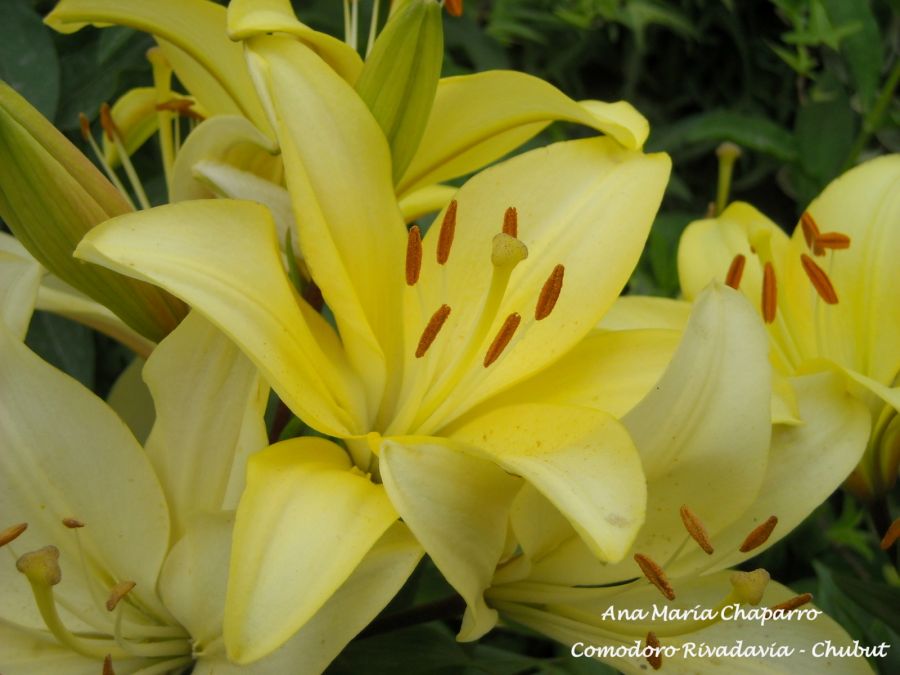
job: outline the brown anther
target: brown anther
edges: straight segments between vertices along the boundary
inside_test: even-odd
[[[881,541],[880,545],[883,550],[888,550],[894,545],[900,536],[900,518],[897,518],[892,522]]]
[[[764,267],[762,291],[762,296],[761,300],[763,319],[768,324],[772,323],[775,319],[777,306],[777,289],[775,273],[771,262],[766,262]]]
[[[448,205],[440,228],[437,249],[437,263],[443,266],[448,260],[455,233],[456,224],[457,206],[456,200],[452,200]]]
[[[706,554],[712,555],[714,550],[707,533],[706,529],[698,517],[687,505],[683,505],[680,509],[681,518],[685,528],[689,534]]]
[[[74,518],[68,517],[62,519],[62,524],[66,527],[70,529],[76,529],[84,527],[86,523]]]
[[[659,670],[662,665],[662,657],[660,651],[660,644],[656,635],[651,631],[647,633],[645,643],[646,647],[650,648],[652,652],[646,655],[646,659],[650,665],[654,670]]]
[[[422,358],[434,341],[450,314],[451,308],[444,303],[439,309],[435,311],[422,333],[415,354],[415,358]]]
[[[745,256],[741,254],[737,254],[732,261],[727,272],[725,280],[726,285],[736,290],[739,289],[740,284],[745,266],[746,260]]]
[[[504,216],[502,232],[516,238],[518,237],[518,228],[517,209],[511,206],[506,209]]]
[[[136,583],[133,581],[123,581],[116,584],[111,590],[105,604],[106,608],[110,612],[114,610],[122,599],[135,587]]]
[[[548,317],[553,310],[558,300],[563,284],[565,269],[563,265],[557,264],[554,268],[545,282],[540,293],[535,310],[535,319],[539,321]]]
[[[823,249],[842,250],[849,249],[851,242],[850,237],[844,234],[836,232],[828,232],[817,236],[815,239],[816,246]]]
[[[0,532],[0,547],[10,543],[19,537],[28,527],[27,523],[20,523],[9,527]]]
[[[205,117],[192,109],[194,102],[189,99],[173,99],[156,105],[155,109],[159,111],[170,111],[175,112],[181,116],[200,121],[204,120]]]
[[[321,311],[324,306],[324,298],[320,288],[318,286],[314,281],[311,280],[305,284],[301,294],[303,298],[317,313]]]
[[[408,237],[405,266],[406,280],[407,285],[412,286],[416,284],[420,276],[422,257],[422,243],[420,230],[418,226],[414,224],[408,233]]]
[[[497,360],[511,340],[514,334],[521,322],[521,315],[517,313],[511,313],[506,319],[486,352],[483,362],[485,369]]]
[[[111,655],[106,655],[103,662],[103,666],[102,675],[116,675],[112,665],[112,660]]]
[[[801,264],[809,279],[819,295],[827,304],[838,304],[838,298],[835,290],[827,274],[810,257],[805,254],[801,254]]]
[[[749,533],[739,548],[739,552],[746,553],[752,551],[765,543],[771,534],[778,522],[777,516],[770,516],[768,519]]]
[[[805,241],[808,248],[813,249],[815,241],[820,235],[819,228],[809,212],[804,212],[801,216],[800,223]]]
[[[447,10],[448,14],[457,17],[461,16],[463,12],[463,0],[445,0],[444,6]]]
[[[674,600],[676,596],[673,588],[661,567],[647,556],[638,553],[634,555],[634,559],[650,582],[659,589],[662,594],[669,600]]]
[[[79,120],[81,133],[84,140],[87,141],[92,137],[90,126],[90,121],[84,113],[79,113]]]
[[[774,612],[779,610],[788,611],[798,608],[812,601],[813,597],[811,593],[805,593],[791,598],[781,603],[772,606],[768,608],[769,612]]]
[[[110,107],[107,102],[101,103],[99,114],[101,125],[109,141],[114,141],[116,137],[120,136],[119,131],[112,117]]]

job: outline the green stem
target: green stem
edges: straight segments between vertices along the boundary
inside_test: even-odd
[[[881,127],[884,115],[893,99],[894,93],[900,81],[900,60],[898,60],[891,71],[869,114],[864,119],[862,128],[853,145],[843,168],[845,171],[855,164],[859,155],[864,149],[873,134]]]

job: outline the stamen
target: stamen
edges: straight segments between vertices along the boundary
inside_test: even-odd
[[[109,180],[128,203],[131,208],[135,208],[134,203],[118,176],[106,160],[104,153],[101,151],[90,131],[90,126],[86,116],[82,113],[79,114],[82,134],[85,140],[89,145],[97,160]]]
[[[415,225],[408,231],[408,238],[406,256],[406,264],[405,268],[407,285],[412,286],[416,284],[420,276],[422,257],[422,241],[419,227]]]
[[[712,555],[714,551],[706,530],[702,523],[694,512],[690,510],[687,505],[683,505],[680,510],[680,514],[684,525],[689,534],[697,543],[705,553]]]
[[[70,529],[76,529],[84,527],[85,523],[81,521],[71,517],[67,517],[62,520],[62,524],[66,527]]]
[[[19,537],[28,527],[27,523],[20,523],[9,527],[0,532],[0,547],[7,545]]]
[[[513,237],[518,237],[517,209],[511,206],[505,210],[502,232]]]
[[[764,268],[762,292],[762,310],[764,321],[769,324],[773,322],[776,316],[777,302],[777,289],[774,269],[771,262],[766,262]]]
[[[645,646],[654,651],[646,656],[646,659],[654,670],[659,670],[662,665],[662,657],[660,651],[659,652],[660,645],[658,637],[651,631],[646,634]]]
[[[513,313],[508,315],[487,351],[483,361],[483,366],[486,368],[497,360],[511,340],[514,334],[521,322],[521,315],[517,313]]]
[[[778,518],[773,515],[764,522],[749,533],[739,548],[739,552],[746,553],[752,551],[765,543],[771,534],[778,522]]]
[[[900,537],[900,518],[896,518],[891,524],[881,541],[880,546],[882,550],[889,550]]]
[[[136,583],[133,581],[121,581],[112,588],[105,604],[106,608],[110,612],[114,610],[122,599],[135,587]]]
[[[102,675],[116,675],[112,665],[112,660],[111,655],[107,654],[104,659],[103,666]]]
[[[548,317],[555,307],[561,291],[563,283],[565,269],[563,265],[557,264],[545,282],[540,293],[535,310],[535,319],[539,321]]]
[[[444,303],[439,309],[435,311],[422,333],[415,354],[415,358],[422,358],[434,341],[450,314],[451,308]]]
[[[90,126],[90,123],[86,115],[82,111],[79,114],[79,120],[81,133],[84,140],[87,141],[92,137]]]
[[[449,256],[455,233],[457,210],[457,200],[452,200],[448,205],[441,225],[437,247],[437,260],[438,264],[443,265],[447,262]]]
[[[838,304],[838,299],[836,292],[827,275],[809,256],[801,253],[801,263],[811,283],[821,298],[828,304]]]
[[[138,201],[143,209],[150,209],[149,201],[124,145],[121,135],[112,117],[109,105],[104,102],[100,108],[100,120],[107,137],[115,146],[122,166],[127,176]]]
[[[844,250],[849,248],[851,243],[850,237],[841,233],[835,232],[828,232],[817,236],[814,243],[819,247],[823,249]]]
[[[450,15],[457,17],[462,16],[463,10],[463,0],[446,0],[444,5]]]
[[[659,589],[662,594],[670,601],[675,599],[675,592],[668,579],[661,567],[648,557],[639,553],[634,555],[634,559],[637,563],[648,580]]]
[[[805,212],[801,215],[800,222],[803,235],[808,248],[813,249],[815,241],[820,235],[819,229],[815,221],[809,212]]]
[[[767,609],[771,612],[774,612],[779,610],[788,611],[798,608],[812,601],[813,597],[811,593],[805,593],[789,599],[781,603],[772,606]]]
[[[175,112],[182,116],[199,121],[203,121],[205,117],[192,109],[194,102],[189,99],[171,99],[171,100],[159,103],[154,107],[158,111],[170,111]]]
[[[112,117],[110,107],[108,103],[105,102],[100,105],[99,116],[101,125],[106,135],[108,141],[114,142],[117,136],[120,136],[116,125]]]
[[[765,569],[760,568],[750,572],[738,571],[733,572],[730,577],[730,582],[732,586],[732,595],[741,602],[756,606],[760,603],[771,577]]]
[[[745,266],[746,260],[745,256],[741,254],[737,254],[732,261],[727,272],[724,284],[738,291]]]

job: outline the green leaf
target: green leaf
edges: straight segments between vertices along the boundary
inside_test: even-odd
[[[431,623],[353,641],[332,664],[327,672],[331,675],[354,675],[358,673],[389,673],[400,672],[406,675],[432,675],[440,673],[459,673],[469,662],[469,657],[447,628],[439,624]]]
[[[662,129],[656,128],[648,143],[648,149],[673,152],[692,144],[705,142],[710,143],[717,143],[728,140],[744,148],[756,151],[771,156],[784,162],[793,162],[797,156],[797,149],[795,141],[791,133],[768,118],[758,115],[722,110],[717,110],[689,117]]]
[[[845,0],[821,0],[833,24],[856,24],[858,29],[845,37],[840,44],[840,51],[847,63],[864,112],[871,108],[878,87],[883,60],[883,52],[882,37],[876,20],[868,3],[864,0],[849,3]]]
[[[900,588],[893,587],[886,584],[869,581],[865,581],[842,575],[832,574],[832,579],[837,588],[872,617],[884,622],[890,629],[896,632],[900,632]]]
[[[52,39],[37,13],[27,0],[4,0],[0,28],[0,78],[11,85],[46,117],[53,119],[56,113],[60,94],[60,65]]]
[[[92,332],[87,328],[68,319],[41,311],[36,311],[33,317],[26,338],[26,344],[47,362],[73,377],[89,388],[93,388],[95,372],[95,346]]]
[[[830,100],[810,102],[800,108],[797,116],[795,129],[801,166],[805,173],[815,181],[820,189],[837,176],[849,153],[855,136],[856,118],[845,95],[839,94]]]

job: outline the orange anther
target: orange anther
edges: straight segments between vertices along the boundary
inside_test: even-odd
[[[648,557],[639,553],[634,555],[634,559],[650,582],[659,589],[662,594],[670,601],[675,599],[675,592],[668,579],[661,567]]]
[[[445,304],[435,311],[422,333],[415,354],[415,358],[422,358],[434,341],[450,314],[451,308]]]
[[[739,288],[745,266],[746,260],[745,256],[741,254],[737,254],[732,261],[727,272],[725,280],[726,285],[736,290]]]
[[[457,205],[456,200],[452,200],[449,204],[447,208],[440,228],[437,249],[437,262],[442,265],[446,263],[448,259],[454,238],[456,225]]]
[[[483,361],[483,366],[486,368],[497,360],[511,340],[521,321],[521,316],[517,313],[513,313],[506,317],[504,322],[487,351]]]
[[[770,262],[766,262],[764,268],[762,292],[762,312],[765,323],[771,323],[775,320],[777,305],[777,289],[774,268]]]
[[[405,268],[406,278],[406,283],[410,286],[415,285],[419,278],[421,268],[422,256],[422,241],[419,227],[415,225],[408,231],[408,237]]]
[[[801,253],[801,263],[810,281],[821,298],[828,304],[838,304],[838,297],[834,288],[827,274],[807,255]]]
[[[535,314],[535,319],[539,321],[548,317],[554,308],[560,295],[563,283],[565,269],[563,265],[557,264],[554,268],[542,288],[536,305]]]
[[[511,206],[507,208],[504,214],[504,219],[502,228],[502,232],[516,238],[518,234],[517,208]]]
[[[776,516],[770,516],[768,519],[749,533],[739,548],[739,551],[743,553],[749,552],[757,548],[766,542],[777,524],[778,520]]]
[[[707,554],[711,555],[714,551],[706,530],[699,518],[687,505],[683,505],[680,510],[681,519],[688,533]]]

